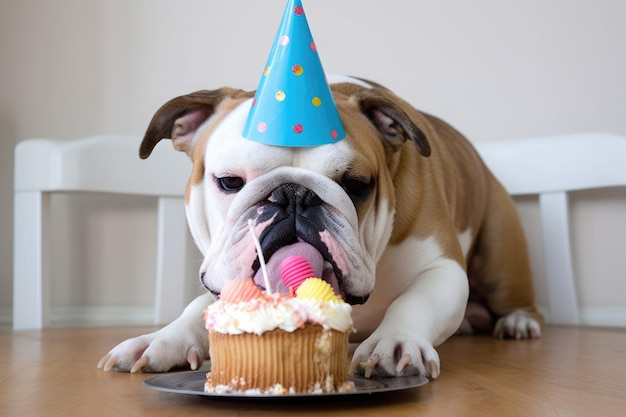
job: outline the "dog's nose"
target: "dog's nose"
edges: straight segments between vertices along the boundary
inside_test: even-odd
[[[273,190],[270,196],[270,201],[285,208],[294,214],[302,214],[302,212],[308,208],[321,205],[322,201],[317,194],[304,186],[292,183],[287,183],[279,186]]]
[[[361,304],[365,304],[369,297],[369,294],[367,295],[360,296],[346,295],[345,300],[348,304],[354,305]]]

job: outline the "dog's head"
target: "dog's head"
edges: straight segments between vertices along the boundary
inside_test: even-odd
[[[153,117],[140,148],[140,157],[147,158],[156,144],[163,138],[171,139],[175,148],[188,154],[194,164],[185,195],[188,222],[195,241],[204,257],[200,272],[201,280],[208,290],[218,296],[226,280],[250,277],[262,288],[264,283],[248,222],[252,219],[266,261],[273,291],[287,292],[279,277],[280,262],[290,255],[297,254],[307,259],[317,275],[330,283],[349,303],[363,303],[374,288],[376,264],[388,243],[393,229],[396,200],[394,177],[400,166],[401,150],[406,149],[428,156],[430,148],[425,136],[400,106],[375,91],[352,84],[339,84],[331,87],[346,133],[346,138],[333,144],[310,147],[282,147],[265,145],[245,139],[241,135],[254,93],[230,88],[198,92],[172,99],[161,107]]]

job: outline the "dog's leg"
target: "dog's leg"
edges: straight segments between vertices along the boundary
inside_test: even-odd
[[[499,184],[493,183],[491,194],[484,223],[474,251],[475,260],[470,263],[469,275],[472,288],[477,291],[478,295],[498,318],[494,331],[494,336],[502,338],[535,338],[540,336],[542,317],[535,307],[532,277],[526,239],[519,217],[513,202],[510,198],[502,198],[505,192]]]
[[[106,371],[113,370],[132,373],[141,371],[152,372],[164,372],[177,367],[189,367],[195,371],[208,356],[208,340],[203,321],[203,312],[214,300],[211,294],[207,292],[193,300],[176,320],[165,327],[155,332],[126,340],[115,347],[99,361],[98,368],[102,368]]]
[[[404,293],[392,302],[385,314],[382,322],[372,334],[356,350],[353,357],[352,370],[362,373],[367,377],[374,375],[384,376],[419,375],[435,378],[440,374],[440,364],[438,355],[434,347],[441,343],[456,331],[463,318],[469,290],[466,273],[458,263],[449,259],[441,258],[432,264],[413,281]]]

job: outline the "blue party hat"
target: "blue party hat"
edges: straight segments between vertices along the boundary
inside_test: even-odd
[[[265,144],[283,146],[314,146],[333,143],[345,138],[345,132],[333,98],[300,0],[288,0],[278,31],[242,134],[247,139]]]

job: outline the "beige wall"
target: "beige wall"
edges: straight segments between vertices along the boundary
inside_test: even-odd
[[[305,3],[311,27],[327,71],[355,75],[385,83],[420,108],[446,119],[476,142],[594,130],[626,134],[626,25],[626,2],[619,0],[531,0],[512,2],[493,0],[464,1],[368,0],[310,0]],[[33,137],[76,138],[103,133],[127,133],[141,135],[155,109],[168,98],[196,89],[231,85],[255,88],[284,6],[284,1],[128,0],[0,0],[0,273],[0,320],[10,316],[12,283],[12,151],[18,141]],[[155,213],[150,199],[62,196],[54,200],[56,226],[64,235],[55,246],[53,271],[62,277],[53,292],[53,306],[62,307],[109,303],[150,305],[152,295],[147,290],[153,270]],[[575,252],[583,303],[591,314],[626,310],[624,251],[626,244],[626,192],[606,191],[574,196]],[[539,254],[535,203],[530,199],[519,202],[535,252]],[[540,303],[544,302],[541,267],[536,264]],[[197,290],[193,270],[189,275],[189,296]],[[191,261],[196,269],[199,255],[191,254]],[[131,285],[126,277],[137,277]],[[113,261],[119,255],[125,262]]]

